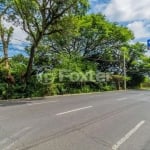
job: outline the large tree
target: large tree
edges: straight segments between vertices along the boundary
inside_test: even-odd
[[[140,82],[141,84],[144,80],[146,74],[147,76],[150,71],[149,66],[150,65],[148,61],[147,61],[149,57],[147,55],[146,57],[145,51],[146,53],[146,48],[145,44],[141,43],[137,42],[139,43],[130,44],[126,45],[126,66],[127,76],[129,76],[131,80],[128,81],[128,85],[131,87],[135,87],[140,85]]]
[[[59,25],[59,23],[63,18],[64,16],[68,16],[68,14],[73,13],[73,14],[77,13],[82,14],[86,11],[89,5],[87,0],[37,0],[31,0],[33,1],[25,0],[12,0],[12,8],[14,11],[15,15],[19,15],[19,21],[22,25],[23,29],[28,35],[30,39],[31,43],[29,58],[29,60],[25,76],[27,82],[29,79],[31,74],[32,66],[36,50],[40,42],[45,36],[50,35],[57,32],[62,32],[63,28]]]
[[[70,20],[70,26],[67,26],[67,34],[69,36],[61,35],[59,33],[49,37],[50,42],[49,43],[53,51],[58,53],[63,51],[64,52],[70,53],[73,52],[79,53],[80,52],[83,56],[87,56],[91,51],[91,53],[95,51],[101,47],[105,45],[102,43],[104,39],[108,38],[108,34],[109,30],[108,26],[110,25],[110,21],[109,23],[105,18],[105,17],[100,14],[89,14],[81,17],[77,16],[72,16],[72,18]],[[68,30],[69,31],[71,32],[68,33]]]
[[[8,27],[7,28],[5,24],[4,26],[4,21],[6,21],[7,17],[7,15],[5,14],[9,13],[9,11],[10,5],[0,5],[1,10],[0,11],[0,39],[2,46],[4,58],[2,62],[4,61],[5,63],[5,69],[7,69],[9,75],[9,68],[8,53],[8,49],[11,37],[13,33],[13,28],[12,26]]]
[[[133,39],[133,33],[128,29],[126,27],[120,26],[114,23],[109,22],[103,15],[99,14],[89,14],[82,17],[75,16],[70,22],[72,22],[72,26],[66,26],[68,32],[68,29],[71,33],[66,34],[69,36],[61,35],[59,33],[52,35],[54,36],[49,36],[49,38],[45,40],[43,44],[49,46],[54,53],[61,53],[62,51],[65,53],[76,54],[80,53],[85,59],[88,59],[99,64],[99,69],[102,71],[110,70],[114,71],[114,69],[120,70],[120,65],[122,62],[123,57],[122,59],[123,54],[121,50],[120,50],[123,45],[130,40]]]

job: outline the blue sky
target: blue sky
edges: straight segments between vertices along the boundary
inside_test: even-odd
[[[131,30],[132,30],[135,36],[135,41],[146,42],[150,37],[150,13],[149,9],[150,5],[150,0],[134,1],[136,0],[90,0],[91,4],[92,4],[91,11],[95,13],[100,12],[105,15],[107,19],[113,22],[118,22],[118,23],[126,26]]]
[[[27,55],[25,51],[24,52],[24,47],[25,47],[28,45],[24,43],[11,43],[9,46],[9,57],[11,57],[15,55],[13,54],[17,55],[20,54]],[[0,58],[1,56],[2,58],[3,54],[0,50]],[[0,49],[2,47],[1,43],[0,45]]]
[[[132,30],[135,36],[135,40],[133,41],[137,41],[141,42],[146,43],[147,39],[150,39],[150,9],[149,11],[150,4],[150,0],[144,0],[140,1],[132,0],[89,0],[91,4],[91,8],[90,12],[94,13],[98,13],[99,12],[105,15],[108,20],[112,22],[117,22],[122,25],[126,26],[131,30]],[[11,43],[12,43],[11,48],[11,49],[9,52],[10,55],[17,54],[23,51],[23,49],[22,45],[26,45],[26,35],[19,27],[15,27],[15,29]],[[7,26],[10,26],[8,23]],[[2,55],[0,52],[0,56]]]

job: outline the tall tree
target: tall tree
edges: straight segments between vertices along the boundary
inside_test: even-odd
[[[0,37],[2,44],[4,56],[5,67],[8,71],[9,73],[9,68],[8,53],[8,48],[10,41],[10,39],[13,33],[13,27],[11,26],[8,28],[7,29],[3,23],[5,16],[5,15],[9,8],[9,6],[6,6],[2,7],[1,5],[1,9],[2,11],[0,13]]]
[[[120,49],[125,43],[132,39],[133,39],[133,33],[128,29],[124,27],[108,21],[106,19],[103,15],[99,14],[89,14],[82,17],[77,16],[73,16],[72,22],[71,20],[69,21],[73,23],[72,24],[72,26],[66,26],[68,32],[69,28],[71,33],[67,33],[67,37],[66,35],[61,35],[58,33],[53,35],[48,38],[50,39],[46,39],[44,45],[50,45],[51,50],[58,53],[63,52],[72,54],[76,54],[80,53],[85,59],[88,59],[99,64],[99,69],[102,71],[107,71],[111,69],[113,71],[120,70],[120,65],[122,62],[122,52]]]
[[[71,20],[69,21],[73,23],[72,24],[69,28],[71,32],[70,34],[67,34],[68,36],[57,34],[53,37],[50,38],[52,42],[50,43],[52,48],[55,52],[58,52],[63,50],[69,53],[72,51],[79,53],[79,52],[82,53],[83,56],[87,56],[89,53],[93,53],[95,51],[99,49],[100,52],[102,46],[104,46],[104,44],[102,44],[103,40],[104,39],[108,38],[108,33],[109,29],[108,27],[110,23],[107,21],[106,21],[105,17],[100,14],[89,14],[91,15],[86,15],[81,17],[77,16],[73,16],[72,21]],[[68,30],[68,25],[67,28]]]
[[[63,29],[59,25],[59,21],[64,17],[62,16],[66,16],[70,13],[84,13],[87,9],[89,5],[87,0],[37,0],[31,0],[33,1],[25,0],[13,0],[13,7],[12,7],[16,14],[20,17],[22,26],[23,26],[24,31],[28,34],[31,40],[30,55],[26,73],[25,75],[26,81],[28,81],[30,77],[32,68],[32,66],[36,50],[40,42],[45,36],[50,35],[57,32],[61,32]]]
[[[128,85],[131,87],[135,87],[140,85],[140,83],[144,81],[145,76],[146,74],[147,76],[150,71],[149,67],[148,66],[150,65],[148,61],[146,60],[148,60],[148,56],[145,55],[146,49],[146,48],[145,44],[137,42],[137,43],[134,44],[130,44],[126,45],[126,50],[127,48],[126,55],[126,64],[127,76],[129,76],[131,80],[128,81]]]

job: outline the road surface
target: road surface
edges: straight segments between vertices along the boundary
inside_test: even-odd
[[[128,91],[99,93],[98,93],[68,96],[58,96],[41,100],[35,101],[9,102],[0,102],[0,150],[150,150],[150,91],[137,91],[132,90]]]

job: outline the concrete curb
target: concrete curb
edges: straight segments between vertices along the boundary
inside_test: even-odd
[[[100,94],[106,93],[121,92],[126,92],[123,90],[115,90],[111,91],[105,91],[97,92],[83,93],[71,94],[57,95],[51,96],[37,97],[23,98],[18,99],[14,99],[0,100],[0,102],[12,102],[10,101],[16,102],[20,102],[18,101],[22,102],[24,101],[24,102],[40,100],[45,100],[49,99],[50,100],[52,98],[60,97],[75,96],[86,95],[97,94],[95,93]]]

